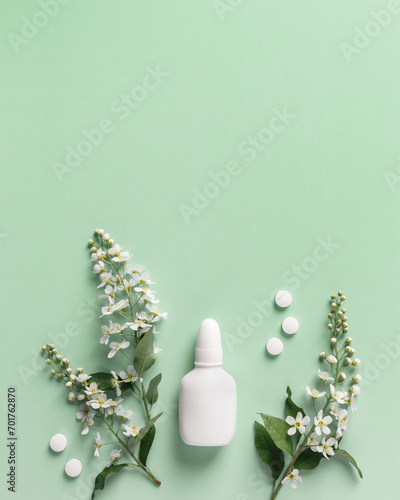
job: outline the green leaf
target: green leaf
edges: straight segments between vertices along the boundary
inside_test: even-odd
[[[133,446],[136,447],[142,440],[154,425],[155,423],[162,414],[162,412],[156,416],[149,420],[146,426],[142,427],[139,432],[139,433],[134,439],[134,441]]]
[[[124,468],[129,466],[130,464],[123,463],[121,464],[113,464],[108,467],[105,467],[97,476],[95,480],[94,490],[93,490],[91,499],[93,500],[95,496],[95,492],[98,490],[103,490],[104,488],[106,479],[112,474],[115,474],[119,472]]]
[[[293,456],[293,443],[291,437],[286,433],[290,427],[285,421],[279,418],[271,416],[261,413],[262,418],[266,429],[277,447]]]
[[[362,472],[358,466],[355,460],[349,453],[342,449],[337,449],[335,452],[335,454],[337,454],[341,456],[346,459],[349,463],[355,467],[361,479],[363,476]]]
[[[264,426],[257,422],[255,422],[255,446],[260,459],[270,467],[272,477],[276,480],[278,479],[285,465],[284,454],[274,443]]]
[[[291,397],[292,396],[292,392],[289,386],[287,386],[287,390],[286,391],[288,396],[287,397],[285,404],[285,409],[288,416],[296,417],[297,413],[301,412],[303,416],[305,415],[305,411],[294,403]]]
[[[296,417],[298,412],[302,413],[303,416],[305,416],[305,411],[294,403],[291,397],[292,396],[292,392],[289,386],[287,386],[287,398],[285,402],[285,409],[288,416]],[[297,444],[301,436],[300,433],[296,432],[293,436],[294,439],[296,444]]]
[[[91,374],[91,378],[88,381],[89,384],[93,382],[97,384],[98,388],[104,391],[115,390],[111,383],[112,377],[111,373],[99,372]]]
[[[139,342],[135,350],[134,368],[141,378],[143,374],[146,371],[154,364],[156,357],[154,353],[153,340],[154,336],[152,330],[148,331],[145,334]]]
[[[318,466],[320,462],[323,457],[322,453],[313,452],[310,448],[306,449],[300,454],[295,463],[295,467],[301,470],[310,470],[314,469]]]
[[[146,466],[147,458],[154,440],[156,432],[156,427],[153,425],[148,432],[144,437],[141,442],[140,444],[139,459],[142,464]]]
[[[158,386],[161,381],[162,377],[162,374],[160,373],[151,380],[146,394],[146,397],[148,401],[151,405],[155,404],[158,398]]]

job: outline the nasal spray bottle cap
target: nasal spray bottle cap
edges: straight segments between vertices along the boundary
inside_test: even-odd
[[[214,366],[222,366],[223,360],[222,344],[220,331],[218,323],[213,319],[208,318],[208,319],[203,320],[200,326],[197,338],[197,342],[195,352],[195,366],[199,367]]]

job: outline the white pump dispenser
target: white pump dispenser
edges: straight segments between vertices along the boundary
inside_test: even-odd
[[[195,352],[195,368],[183,377],[180,385],[179,404],[179,423],[181,437],[186,444],[197,446],[221,446],[229,444],[234,436],[236,424],[236,383],[232,376],[222,369],[223,358],[220,329],[217,322],[212,319],[205,319],[200,325]]]

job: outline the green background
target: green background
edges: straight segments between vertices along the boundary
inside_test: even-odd
[[[398,388],[400,343],[397,312],[400,297],[398,255],[399,242],[399,159],[400,105],[399,14],[381,15],[382,26],[375,24],[373,12],[389,8],[389,1],[358,0],[351,2],[231,0],[220,1],[170,1],[66,2],[46,21],[41,3],[1,1],[1,182],[0,265],[2,315],[1,498],[87,500],[94,473],[105,465],[107,450],[103,448],[100,459],[92,458],[94,432],[82,438],[73,407],[65,403],[66,390],[51,379],[39,353],[42,343],[58,339],[63,355],[86,370],[111,369],[120,361],[107,361],[105,348],[98,343],[100,328],[98,295],[86,243],[96,226],[104,228],[150,272],[163,309],[170,313],[155,344],[163,349],[153,370],[163,371],[160,408],[164,413],[149,463],[163,483],[159,491],[142,474],[122,472],[97,498],[114,498],[258,500],[268,498],[271,481],[255,454],[252,424],[258,411],[282,417],[286,385],[290,383],[297,403],[306,404],[305,385],[315,385],[319,351],[329,349],[326,325],[330,294],[342,289],[346,295],[350,330],[365,380],[358,406],[345,439],[345,448],[357,459],[366,477],[361,481],[354,470],[338,458],[323,462],[317,471],[303,473],[303,484],[296,492],[285,486],[278,499],[398,498]],[[208,316],[217,319],[224,337],[225,367],[238,381],[238,426],[233,443],[222,449],[201,449],[184,446],[178,434],[177,407],[179,380],[192,367],[195,338],[200,321]],[[16,495],[6,491],[6,387],[16,385],[18,397],[18,478]],[[68,146],[75,150],[87,132],[97,128],[103,119],[111,129],[78,165],[60,172]],[[238,148],[252,136],[265,133],[276,109],[294,116],[251,160]],[[231,162],[238,162],[237,173],[219,193],[207,184]],[[294,293],[288,313],[271,309],[273,294],[283,287]],[[82,460],[85,469],[79,479],[69,481],[63,474],[64,463],[73,456]],[[51,454],[47,442],[56,431],[66,433],[70,444],[60,456]],[[287,313],[299,319],[300,331],[291,338],[284,338],[279,326]],[[274,360],[266,356],[264,345],[273,335],[284,339],[284,353]],[[181,204],[191,206],[197,190],[214,195],[185,220]],[[150,68],[164,73],[152,90],[138,91]],[[128,111],[117,110],[122,96],[134,90],[140,102]],[[342,43],[353,44],[358,32],[358,48],[346,59]],[[318,249],[321,240],[335,243],[326,255]],[[256,302],[265,304],[268,312],[260,319]],[[32,20],[44,25],[32,33],[27,27]],[[23,28],[31,37],[20,40]]]

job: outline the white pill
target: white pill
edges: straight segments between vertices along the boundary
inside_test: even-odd
[[[72,477],[76,477],[81,473],[82,469],[82,463],[77,459],[71,459],[66,463],[65,467],[65,471],[68,476]]]
[[[50,446],[52,450],[56,452],[60,452],[64,450],[66,448],[67,444],[67,439],[65,435],[59,433],[53,436],[50,441]]]
[[[269,339],[266,345],[266,348],[268,352],[272,355],[277,355],[281,353],[283,349],[283,345],[282,341],[278,338],[273,338]]]
[[[291,317],[287,317],[283,320],[282,324],[282,328],[285,333],[289,334],[293,334],[297,332],[299,328],[299,324],[297,320],[295,318]]]
[[[292,295],[287,291],[285,290],[281,290],[276,293],[275,297],[275,301],[278,306],[282,308],[286,308],[287,307],[291,304],[292,300]]]

